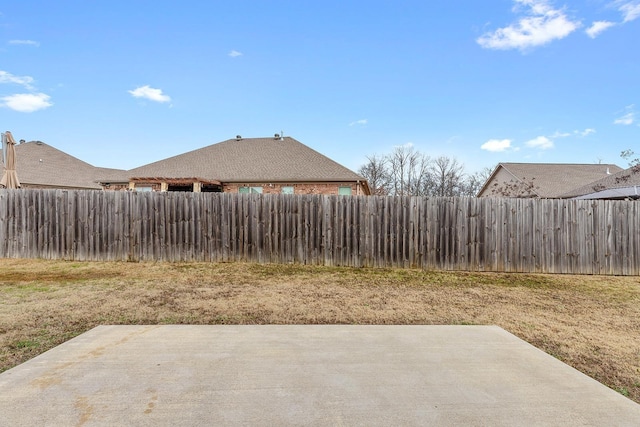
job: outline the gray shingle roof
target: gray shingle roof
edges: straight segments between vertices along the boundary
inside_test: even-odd
[[[630,168],[613,173],[602,178],[572,190],[562,195],[563,198],[570,198],[598,193],[602,192],[606,190],[624,189],[637,186],[640,186],[640,166],[630,167]],[[603,198],[610,198],[615,197],[616,191],[599,194]],[[622,192],[618,195],[621,197],[628,196],[627,192]],[[630,195],[635,195],[633,191]]]
[[[23,186],[32,185],[43,185],[55,187],[63,187],[83,189],[101,189],[100,185],[95,182],[98,176],[103,175],[120,174],[125,171],[111,169],[97,168],[89,164],[44,143],[39,141],[32,141],[16,145],[17,175]],[[3,164],[0,168],[0,176],[4,169]]]
[[[602,200],[609,199],[607,200],[622,199],[636,199],[640,198],[640,188],[637,186],[630,186],[632,187],[609,189],[605,190],[594,193],[587,194],[574,198],[577,199],[582,199],[591,200],[598,199]]]
[[[496,169],[502,167],[518,179],[525,182],[533,182],[535,187],[534,191],[540,198],[556,198],[561,197],[566,193],[576,188],[603,178],[607,176],[607,172],[614,174],[622,170],[619,166],[612,164],[562,164],[540,163],[500,163]]]
[[[18,176],[23,185],[42,185],[73,188],[101,189],[99,182],[128,182],[131,178],[140,177],[179,178],[191,177],[228,182],[287,182],[350,181],[365,180],[361,176],[292,138],[288,137],[278,139],[271,138],[245,138],[240,140],[232,139],[136,168],[129,171],[96,167],[39,141],[17,144],[16,149]],[[0,163],[0,176],[5,168]]]
[[[294,139],[290,137],[280,139],[270,138],[255,138],[231,139],[133,169],[127,172],[129,177],[162,177],[166,178],[195,177],[229,182],[308,181],[349,181],[364,180],[359,175]]]
[[[116,182],[128,182],[128,178],[129,174],[127,170],[115,169],[109,168],[95,167],[94,177],[94,181],[101,183]]]

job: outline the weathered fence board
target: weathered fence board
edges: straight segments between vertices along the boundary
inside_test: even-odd
[[[442,198],[364,196],[276,195],[205,193],[147,193],[28,189],[24,190],[0,190],[0,257],[91,260],[150,261],[236,261],[377,267],[404,267],[447,270],[640,275],[640,201],[626,201]]]

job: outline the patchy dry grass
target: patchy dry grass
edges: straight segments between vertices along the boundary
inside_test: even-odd
[[[0,267],[0,373],[100,324],[493,324],[498,325],[634,400],[640,403],[640,278],[517,274],[427,272],[415,270],[332,268],[291,265],[128,263],[63,262],[1,259]]]

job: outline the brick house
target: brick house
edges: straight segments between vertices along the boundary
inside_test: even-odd
[[[596,199],[619,200],[636,200],[640,199],[640,165],[636,165],[616,173],[612,173],[601,179],[572,190],[562,195],[562,198],[589,199],[590,200]]]
[[[620,172],[623,169],[613,164],[559,164],[537,163],[499,163],[479,192],[477,197],[509,197],[532,198],[566,198],[571,191]]]
[[[17,164],[16,169],[22,188],[47,188],[70,189],[86,189],[99,190],[103,188],[96,180],[97,176],[118,178],[127,171],[122,170],[96,167],[40,141],[26,142],[22,140],[15,147]],[[4,171],[4,166],[0,161],[0,177]]]
[[[246,138],[238,137],[139,167],[122,173],[117,177],[112,174],[98,179],[102,187],[109,190],[158,191],[229,192],[235,193],[357,195],[370,195],[370,190],[366,179],[296,140],[294,138],[275,135],[274,137],[258,138]]]

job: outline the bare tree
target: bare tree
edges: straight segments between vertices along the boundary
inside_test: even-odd
[[[486,167],[481,170],[467,176],[464,183],[464,189],[462,194],[468,196],[477,196],[480,191],[484,185],[490,177],[494,169],[490,167]]]
[[[630,149],[628,149],[621,152],[620,156],[629,162],[628,164],[630,167],[626,170],[619,176],[615,177],[615,183],[618,184],[622,183],[626,183],[630,180],[632,176],[640,173],[640,157],[633,157],[640,154],[635,152]],[[604,190],[606,188],[598,188],[596,191]]]
[[[627,150],[622,151],[620,155],[620,157],[621,157],[629,162],[629,166],[631,167],[640,165],[640,157],[633,157],[640,153],[635,153],[634,151],[630,149],[625,149]]]
[[[528,198],[535,198],[539,197],[537,193],[539,186],[536,185],[535,178],[528,179],[524,177],[520,180],[511,180],[507,183],[506,181],[501,183],[495,182],[491,188],[491,194],[496,196],[505,197]]]
[[[429,157],[417,151],[411,146],[397,146],[391,154],[387,156],[389,169],[389,173],[391,180],[391,194],[396,195],[423,195],[425,190],[428,186],[429,175],[428,170],[430,159]]]
[[[465,182],[464,166],[457,161],[457,159],[444,156],[440,156],[433,161],[429,169],[432,183],[432,189],[431,194],[438,196],[459,196],[463,194]]]
[[[375,155],[367,157],[367,163],[359,168],[358,173],[368,180],[373,195],[450,196],[475,196],[491,174],[494,168],[485,168],[481,171],[470,175],[465,173],[463,164],[453,157],[442,156],[433,160],[428,156],[418,151],[411,145],[395,146],[391,153],[385,156]],[[500,190],[513,190],[509,188]]]
[[[368,181],[372,195],[385,195],[389,194],[391,183],[388,167],[388,159],[383,156],[374,155],[370,156],[367,156],[367,163],[359,168],[358,173]]]

